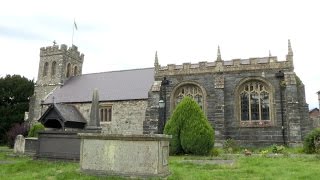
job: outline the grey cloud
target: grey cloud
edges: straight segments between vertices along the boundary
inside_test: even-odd
[[[20,28],[5,26],[0,25],[0,36],[4,37],[13,38],[24,40],[44,40],[46,39],[45,36],[42,35],[32,31],[30,29],[24,28],[26,29]]]

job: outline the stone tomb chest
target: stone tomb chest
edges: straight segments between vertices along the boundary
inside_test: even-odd
[[[142,135],[132,135],[85,133],[78,134],[81,138],[80,161],[80,167],[82,172],[98,175],[111,175],[109,176],[117,175],[131,177],[164,177],[169,175],[168,161],[169,153],[169,141],[172,136],[156,134]]]
[[[41,131],[43,132],[39,132],[38,144],[38,148],[35,157],[38,158],[43,159],[41,158],[60,160],[58,159],[65,160],[71,160],[78,161],[80,157],[80,137],[77,136],[78,131],[71,132],[63,131]]]

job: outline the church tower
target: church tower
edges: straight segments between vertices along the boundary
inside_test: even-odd
[[[33,122],[37,121],[45,110],[42,106],[42,103],[54,89],[59,88],[70,78],[73,76],[77,76],[82,74],[82,67],[84,59],[84,55],[79,53],[77,46],[73,45],[68,48],[67,45],[63,44],[60,46],[54,44],[53,46],[45,47],[40,48],[40,59],[38,73],[38,77],[35,85],[34,94],[30,102],[29,113],[29,121]]]

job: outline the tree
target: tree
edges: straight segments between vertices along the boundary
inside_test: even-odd
[[[13,124],[18,123],[22,123],[24,119],[24,112],[28,111],[29,105],[29,100],[33,93],[34,89],[34,84],[33,80],[29,80],[26,78],[19,75],[9,75],[0,78],[0,144],[5,143],[5,133],[10,129]]]
[[[209,123],[203,112],[199,106],[194,100],[189,97],[185,97],[178,105],[174,111],[171,118],[166,125],[164,130],[165,134],[173,135],[170,143],[170,154],[177,154],[188,153],[198,155],[205,155],[209,153],[213,146],[214,142],[214,131],[212,127]]]
[[[28,133],[28,137],[38,137],[38,133],[41,131],[45,130],[45,128],[43,124],[39,123],[35,123],[30,129]]]
[[[304,140],[304,152],[309,153],[307,154],[318,153],[320,154],[320,128],[316,128],[314,129],[308,133]]]

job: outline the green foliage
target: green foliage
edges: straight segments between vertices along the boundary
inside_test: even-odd
[[[272,144],[272,152],[275,153],[284,153],[285,149],[286,148],[282,145],[278,145],[274,144],[273,146]]]
[[[223,149],[225,153],[234,153],[239,151],[240,149],[240,148],[234,139],[229,138],[224,142],[223,147]]]
[[[171,180],[181,179],[194,180],[225,179],[309,179],[319,179],[320,172],[319,169],[319,161],[315,156],[301,157],[287,157],[281,156],[281,158],[274,158],[259,156],[252,156],[248,157],[240,156],[233,156],[234,162],[227,163],[224,159],[220,159],[212,157],[207,158],[199,157],[194,157],[194,163],[188,157],[188,161],[183,161],[187,156],[171,156],[169,160],[169,164],[171,175],[166,179]],[[230,159],[226,160],[230,162]]]
[[[319,179],[320,174],[319,167],[319,155],[296,155],[298,156],[275,158],[253,156],[247,157],[239,156],[235,156],[231,159],[221,159],[213,157],[181,156],[169,156],[169,165],[171,174],[167,178],[168,180],[187,179],[185,180],[212,179],[306,179],[315,180]],[[32,157],[17,157],[9,156],[13,151],[4,147],[0,147],[0,162],[2,162],[0,170],[0,179],[12,180],[49,179],[58,179],[56,180],[65,179],[89,180],[114,179],[126,179],[119,177],[111,177],[91,176],[79,171],[79,163],[55,161],[37,160],[32,160]],[[228,163],[226,160],[235,160]]]
[[[0,80],[0,144],[6,143],[6,139],[5,134],[10,129],[13,124],[18,123],[22,123],[24,116],[24,112],[28,111],[29,105],[29,98],[32,96],[34,88],[34,82],[26,78],[19,75],[8,75],[5,77],[1,77]]]
[[[305,152],[310,154],[313,153],[320,153],[320,128],[316,128],[307,135],[304,141],[304,150]]]
[[[209,123],[202,110],[194,100],[189,97],[185,97],[178,105],[172,115],[170,119],[167,123],[165,127],[164,132],[166,134],[172,135],[172,138],[170,142],[170,154],[180,154],[185,153],[189,154],[202,155],[209,154],[214,144],[214,131],[212,127]]]
[[[296,84],[297,86],[301,86],[303,84],[300,78],[296,75],[295,74]]]
[[[266,155],[270,152],[267,150],[264,150],[260,151],[260,154],[265,157],[266,157]]]
[[[112,176],[104,177],[91,176],[86,174],[79,171],[79,164],[74,162],[54,161],[38,160],[34,160],[30,157],[25,156],[23,157],[12,157],[2,152],[0,147],[0,160],[1,164],[0,173],[0,180],[32,180],[36,179],[51,180],[99,180],[103,179],[114,180],[125,180],[128,178]],[[12,154],[12,151],[9,153]]]
[[[38,137],[38,132],[46,129],[45,128],[41,123],[37,123],[33,125],[30,130],[28,134],[28,137]]]
[[[182,122],[177,122],[177,121],[182,119],[171,120],[172,118],[166,123],[164,130],[164,134],[167,134],[172,135],[172,140],[171,138],[170,143],[169,150],[170,154],[182,154],[183,152],[183,151],[180,140],[180,130]]]
[[[220,149],[214,148],[213,147],[210,153],[210,156],[212,156],[216,157],[220,155],[221,154]]]
[[[15,123],[6,134],[7,139],[7,143],[8,147],[13,148],[14,146],[15,140],[17,135],[21,135],[26,136],[28,132],[28,127],[27,123]]]

